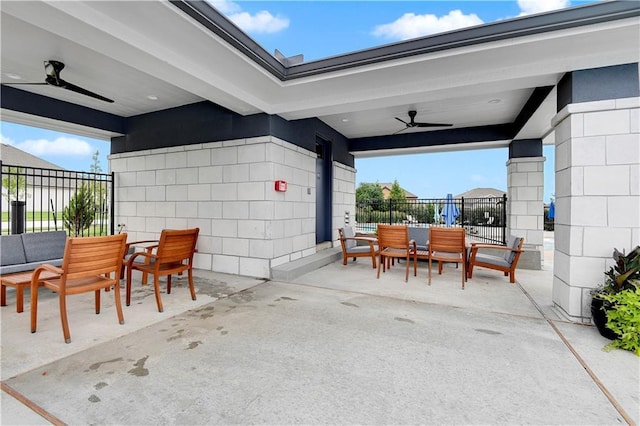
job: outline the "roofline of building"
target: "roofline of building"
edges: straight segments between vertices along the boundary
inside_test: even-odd
[[[285,60],[281,61],[267,51],[217,10],[205,2],[194,2],[186,0],[171,0],[172,4],[201,24],[276,77],[282,81],[289,80],[356,67],[451,49],[539,34],[635,17],[640,16],[640,2],[632,1],[606,1],[522,17],[514,18],[400,42],[297,64],[291,65]]]

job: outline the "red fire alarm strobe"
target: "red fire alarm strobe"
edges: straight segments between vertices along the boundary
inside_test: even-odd
[[[287,182],[282,180],[276,180],[275,183],[275,191],[280,192],[286,192],[287,190]]]

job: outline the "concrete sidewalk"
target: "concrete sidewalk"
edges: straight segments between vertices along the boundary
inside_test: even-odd
[[[171,295],[163,295],[166,311],[160,315],[148,287],[138,287],[138,302],[125,309],[126,325],[118,326],[112,306],[105,306],[99,318],[91,313],[92,299],[70,303],[72,344],[63,343],[55,296],[38,308],[43,317],[35,334],[28,333],[28,309],[17,315],[13,306],[2,307],[2,424],[49,424],[57,420],[70,424],[437,424],[637,424],[639,420],[639,359],[629,351],[602,351],[607,341],[592,327],[564,322],[554,314],[551,304],[551,271],[518,271],[516,286],[496,271],[477,269],[464,290],[460,290],[459,271],[451,265],[427,287],[427,266],[422,262],[417,275],[404,282],[404,267],[394,267],[377,279],[370,263],[360,261],[344,266],[338,261],[286,284],[198,271],[198,301],[192,302],[179,279]],[[118,336],[105,336],[116,328]]]

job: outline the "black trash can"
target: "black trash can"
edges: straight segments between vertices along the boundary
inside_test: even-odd
[[[11,234],[20,234],[24,233],[25,229],[25,219],[26,221],[25,211],[26,201],[11,201]]]

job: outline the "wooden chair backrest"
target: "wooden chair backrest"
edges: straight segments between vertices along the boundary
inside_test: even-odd
[[[78,237],[68,238],[65,246],[63,262],[61,268],[64,272],[62,276],[63,281],[67,279],[73,279],[115,273],[115,277],[119,277],[126,245],[127,234],[124,233],[116,235],[93,237]]]
[[[394,248],[405,249],[409,246],[408,229],[407,225],[388,225],[378,224],[377,228],[378,238],[378,245],[382,248]]]
[[[180,262],[186,260],[191,264],[195,250],[196,245],[199,232],[199,228],[176,230],[163,230],[159,242],[157,252],[157,263],[171,263]]]
[[[432,251],[454,253],[463,253],[465,249],[465,232],[464,228],[432,227],[429,230],[429,249]]]

